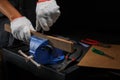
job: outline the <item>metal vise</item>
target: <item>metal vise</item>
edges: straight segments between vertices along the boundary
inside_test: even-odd
[[[50,45],[48,40],[43,38],[39,38],[35,36],[32,36],[30,41],[30,45],[29,54],[32,55],[35,61],[40,64],[55,64],[63,60],[64,58],[64,52],[61,50],[52,46],[53,45]]]

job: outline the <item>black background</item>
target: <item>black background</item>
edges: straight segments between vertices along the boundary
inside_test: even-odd
[[[89,37],[95,38],[109,43],[119,43],[120,41],[120,33],[119,29],[120,25],[120,11],[119,6],[120,6],[118,1],[114,0],[115,1],[98,0],[91,2],[93,1],[82,0],[84,1],[76,0],[77,1],[69,0],[57,0],[58,5],[60,6],[61,14],[59,18],[55,24],[51,27],[50,33],[52,32],[54,34],[67,35],[68,37],[72,36],[76,36],[80,38]]]
[[[119,2],[114,0],[115,1],[108,1],[104,0],[106,1],[98,0],[93,2],[89,1],[83,1],[75,0],[77,1],[68,0],[70,1],[66,0],[57,0],[59,7],[60,5],[61,15],[60,17],[54,25],[56,27],[51,27],[54,29],[50,29],[57,32],[68,33],[76,33],[83,32],[88,31],[86,32],[92,31],[107,32],[112,33],[119,32],[120,21],[120,17],[119,14],[120,16]]]

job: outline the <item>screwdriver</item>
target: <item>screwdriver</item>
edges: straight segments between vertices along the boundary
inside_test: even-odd
[[[111,59],[114,59],[114,57],[107,54],[102,51],[95,48],[92,48],[92,51],[97,54],[105,56]]]
[[[104,55],[106,54],[102,51],[95,48],[92,48],[92,51],[97,54]]]

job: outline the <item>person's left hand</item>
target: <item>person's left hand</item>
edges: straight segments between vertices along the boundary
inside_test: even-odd
[[[38,32],[41,28],[45,31],[49,31],[51,26],[54,24],[52,23],[55,23],[58,18],[59,18],[60,14],[59,6],[57,4],[55,0],[47,0],[49,1],[39,2],[37,3],[36,10],[36,29]]]

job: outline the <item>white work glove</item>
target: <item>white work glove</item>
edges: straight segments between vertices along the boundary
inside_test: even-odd
[[[49,1],[39,2],[37,3],[36,10],[36,29],[38,32],[41,28],[45,31],[49,31],[51,26],[54,24],[52,23],[55,23],[58,18],[59,18],[60,14],[59,6],[57,4],[55,0],[47,0]]]
[[[30,30],[34,30],[35,31],[30,21],[25,17],[20,17],[18,18],[17,18],[12,21],[11,22],[11,29],[13,36],[17,39],[24,41],[29,42],[30,37],[31,36],[30,31]]]

